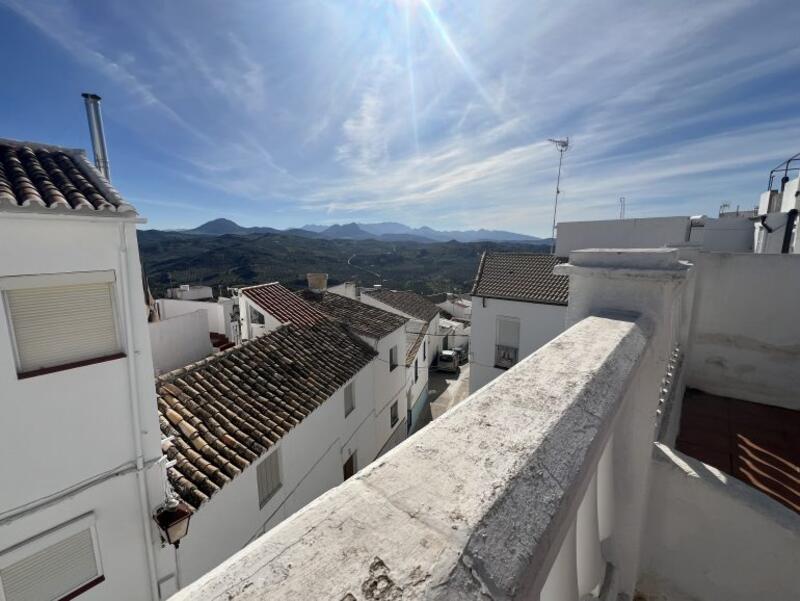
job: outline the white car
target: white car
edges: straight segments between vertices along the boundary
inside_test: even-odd
[[[438,371],[458,373],[459,369],[459,356],[454,350],[444,350],[439,353],[437,368]]]

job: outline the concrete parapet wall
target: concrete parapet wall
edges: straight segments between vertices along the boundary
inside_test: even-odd
[[[576,512],[624,399],[648,345],[648,334],[634,321],[589,316],[372,465],[300,511],[173,598],[177,600],[333,599],[337,601],[368,599],[508,599],[538,595],[568,530],[574,526]],[[626,495],[637,488],[630,483]]]

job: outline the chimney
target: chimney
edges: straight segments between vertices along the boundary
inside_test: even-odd
[[[100,103],[101,97],[95,94],[89,93],[83,93],[89,127],[93,150],[95,164],[97,168],[110,183],[110,170],[101,114],[100,107]]]
[[[324,273],[307,273],[307,277],[308,285],[309,289],[313,292],[318,293],[324,292],[327,288],[327,284],[328,274]]]

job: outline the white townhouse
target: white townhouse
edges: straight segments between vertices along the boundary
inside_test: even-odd
[[[406,438],[408,423],[406,385],[407,376],[419,380],[419,372],[408,374],[407,362],[402,360],[408,353],[406,328],[410,320],[404,317],[325,290],[306,289],[298,293],[300,297],[330,317],[347,325],[349,329],[373,348],[378,355],[375,359],[373,397],[377,441],[380,455],[392,448]],[[372,458],[363,458],[368,462]]]
[[[171,585],[176,589],[189,584],[326,491],[343,482],[378,454],[373,400],[376,351],[338,322],[330,319],[282,287],[283,301],[296,303],[291,310],[294,319],[240,345],[159,377],[156,382],[163,451],[169,459],[168,481],[192,513],[188,531],[175,550]]]
[[[2,140],[0,149],[0,447],[0,599],[50,601],[78,598],[82,601],[159,599],[158,551],[162,542],[151,516],[165,500],[158,418],[154,403],[153,371],[135,225],[143,220],[87,159],[84,151],[43,144]]]
[[[472,290],[472,317],[470,335],[470,392],[475,392],[564,331],[566,322],[567,299],[569,290],[567,277],[553,274],[554,267],[566,261],[550,254],[485,252],[481,259]]]
[[[440,332],[440,311],[438,307],[420,295],[410,291],[401,291],[378,288],[362,291],[360,297],[361,302],[409,318],[407,328],[408,348],[405,356],[408,432],[413,433],[418,429],[419,419],[425,412],[428,402],[428,386],[429,368],[442,349],[443,337]]]

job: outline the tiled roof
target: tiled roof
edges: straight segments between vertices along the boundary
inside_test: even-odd
[[[526,253],[494,253],[484,252],[478,269],[471,295],[492,298],[514,300],[544,304],[566,305],[569,291],[568,276],[553,275],[553,267],[567,260],[548,254]]]
[[[161,432],[166,437],[162,443],[162,452],[176,464],[168,469],[169,481],[182,499],[195,509],[254,462],[372,360],[376,353],[342,325],[327,319],[311,326],[285,325],[270,333],[199,362],[163,375],[156,380],[157,397]]]
[[[427,333],[427,329],[424,329],[418,333],[411,332],[407,333],[407,350],[405,364],[407,367],[412,365],[421,345],[425,338]]]
[[[428,322],[436,316],[440,311],[439,307],[424,298],[420,295],[410,291],[401,291],[382,289],[379,290],[365,291],[363,293],[400,311],[418,319]]]
[[[355,333],[372,338],[380,339],[392,333],[405,325],[408,319],[401,316],[355,300],[350,298],[329,292],[317,293],[307,289],[296,293],[303,299],[331,317],[347,324]]]
[[[290,322],[299,325],[311,325],[329,319],[325,314],[278,283],[271,283],[241,289],[240,292],[249,298],[259,307],[282,323]]]
[[[0,139],[0,207],[59,209],[69,211],[76,210],[89,211],[134,212],[133,207],[125,202],[119,194],[87,159],[83,151]]]

